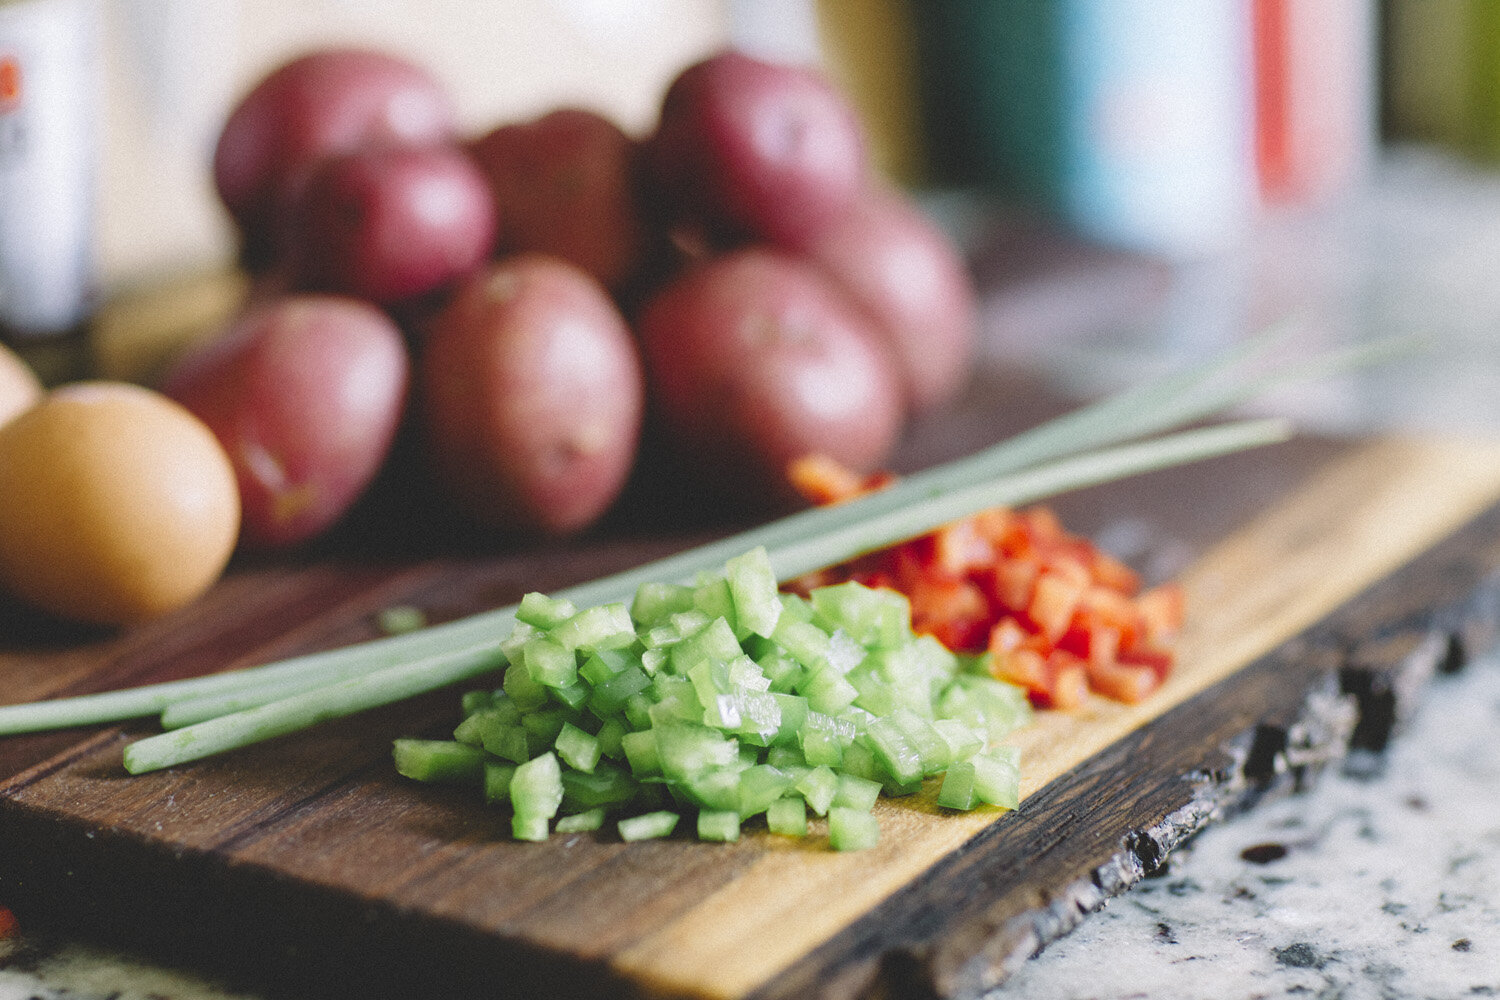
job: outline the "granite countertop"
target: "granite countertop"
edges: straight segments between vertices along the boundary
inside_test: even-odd
[[[1500,740],[1500,661],[1486,659],[1432,684],[1411,725],[1378,760],[1358,759],[1341,774],[1327,774],[1311,791],[1271,801],[1207,831],[1171,857],[1165,871],[1114,900],[1014,976],[996,996],[1036,998],[1245,998],[1296,996],[1349,999],[1500,996]]]

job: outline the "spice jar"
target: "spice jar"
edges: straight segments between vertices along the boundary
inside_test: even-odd
[[[55,374],[61,359],[76,357],[89,314],[94,281],[95,183],[99,136],[97,0],[0,0],[0,334],[48,375]]]

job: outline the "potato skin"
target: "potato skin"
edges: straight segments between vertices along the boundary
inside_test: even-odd
[[[560,257],[588,271],[610,290],[618,290],[640,270],[646,235],[636,204],[634,179],[637,145],[618,125],[601,115],[583,108],[559,108],[531,121],[499,125],[467,145],[468,150],[488,183],[503,223],[498,249],[501,254],[533,251]]]
[[[316,165],[327,158],[373,145],[425,145],[453,138],[457,113],[442,85],[422,67],[392,55],[364,49],[338,47],[317,50],[291,60],[262,78],[235,106],[220,133],[212,166],[217,192],[244,235],[246,262],[259,268],[273,256],[278,213]]]
[[[644,385],[638,353],[624,319],[597,280],[568,262],[542,254],[520,254],[497,262],[461,283],[451,303],[432,320],[422,344],[419,377],[425,442],[438,476],[458,503],[477,523],[508,532],[563,536],[584,529],[602,515],[622,490],[636,453],[644,403]]]
[[[366,303],[334,296],[294,295],[273,299],[249,311],[220,336],[179,361],[162,381],[163,391],[186,406],[211,428],[233,462],[243,508],[242,546],[252,549],[281,549],[300,544],[324,532],[343,516],[375,477],[390,450],[406,402],[410,364],[402,336],[390,318]]]
[[[868,321],[812,265],[777,251],[752,247],[699,264],[656,293],[643,308],[636,325],[643,344],[655,412],[666,436],[689,456],[706,477],[763,501],[790,503],[795,496],[786,479],[786,464],[803,455],[819,452],[857,470],[870,470],[884,461],[898,437],[904,416],[899,385]]]
[[[76,382],[57,389],[0,429],[0,582],[16,596],[55,615],[100,625],[127,625],[163,615],[196,599],[220,577],[233,549],[239,523],[238,495],[228,459],[208,428],[179,405],[144,387],[118,382]]]
[[[962,259],[947,238],[914,204],[895,192],[872,188],[832,225],[812,235],[799,250],[823,268],[874,322],[901,375],[909,409],[915,413],[932,411],[951,401],[967,382],[977,335],[977,308],[972,282]]]
[[[811,69],[771,63],[729,49],[689,66],[671,83],[663,99],[657,131],[646,141],[645,155],[654,216],[705,225],[716,242],[731,241],[736,234],[787,246],[837,219],[864,187],[869,170],[863,130],[853,109],[825,78]]]
[[[459,150],[449,146],[409,147],[392,146],[368,149],[327,159],[314,173],[288,213],[284,253],[299,288],[361,297],[385,305],[399,304],[444,288],[481,265],[488,258],[495,239],[497,220],[491,194],[476,166]]]

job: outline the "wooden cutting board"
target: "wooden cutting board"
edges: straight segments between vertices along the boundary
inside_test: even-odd
[[[1114,540],[1151,574],[1170,570],[1186,584],[1190,604],[1178,670],[1161,692],[1137,707],[1096,700],[1074,714],[1045,713],[1021,735],[1024,798],[1018,810],[943,814],[928,793],[880,804],[880,845],[848,855],[829,851],[820,826],[803,842],[753,832],[731,846],[679,838],[626,845],[608,834],[556,836],[542,845],[510,842],[507,817],[462,790],[416,785],[395,776],[388,757],[391,737],[444,734],[456,720],[456,691],[440,693],[230,755],[137,778],[124,775],[120,750],[150,723],[0,739],[0,900],[23,918],[140,947],[294,996],[587,996],[779,997],[974,996],[1160,863],[1176,845],[1221,814],[1308,777],[1349,748],[1378,751],[1432,670],[1453,668],[1492,639],[1500,611],[1500,444],[1480,440],[1305,440],[1076,494],[1056,502],[1067,526]],[[9,610],[0,624],[0,702],[18,702],[214,671],[370,637],[380,608],[410,602],[446,619],[654,558],[733,527],[638,493],[612,523],[587,540],[519,551],[401,530],[402,546],[383,545],[396,506],[375,504],[343,537],[302,561],[241,564],[196,607],[121,635],[80,633]],[[1057,404],[1024,382],[986,371],[962,408],[914,429],[898,466],[913,468],[975,449]]]

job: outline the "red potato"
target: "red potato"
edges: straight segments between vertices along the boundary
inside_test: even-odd
[[[962,389],[970,370],[977,332],[977,307],[972,281],[961,257],[947,237],[912,203],[896,192],[873,189],[857,201],[850,211],[799,249],[831,275],[858,305],[873,319],[902,376],[908,406],[913,413],[933,410],[950,401]]]
[[[633,175],[637,146],[615,123],[597,113],[577,108],[560,108],[530,122],[501,125],[470,143],[469,151],[487,180],[504,225],[497,250],[502,254],[529,251],[551,254],[579,266],[612,290],[621,288],[639,269],[643,253],[644,231],[635,200]]]
[[[582,530],[602,515],[622,490],[636,454],[644,403],[643,377],[634,339],[605,289],[587,273],[559,259],[535,253],[506,258],[467,279],[425,332],[420,372],[425,441],[437,474],[461,506],[481,524],[511,532],[563,535]]]
[[[423,68],[388,54],[349,48],[319,50],[292,60],[267,75],[242,98],[225,122],[215,150],[213,169],[217,191],[243,234],[247,262],[259,267],[274,251],[276,220],[283,204],[291,198],[313,168],[328,157],[375,145],[426,145],[451,139],[456,131],[456,110],[440,83]]]
[[[488,257],[495,240],[497,218],[489,190],[474,164],[460,150],[449,146],[372,148],[328,159],[312,175],[289,215],[287,255],[296,284],[302,288],[356,296],[388,305],[411,300],[445,287],[479,267]]]
[[[225,334],[181,359],[168,373],[161,388],[207,424],[229,454],[239,486],[243,516],[241,543],[250,548],[286,548],[316,537],[340,519],[373,480],[390,448],[406,402],[410,365],[401,333],[384,314],[364,302],[328,296],[298,295],[270,301],[242,316]]]
[[[0,426],[41,400],[43,389],[36,375],[24,360],[4,345],[0,345]]]
[[[883,462],[898,436],[903,416],[900,386],[867,321],[813,265],[775,251],[752,247],[693,267],[648,300],[638,320],[656,412],[665,432],[709,477],[763,499],[785,502],[795,496],[786,476],[789,462],[808,454],[819,453],[855,470],[869,470]]]
[[[646,161],[656,211],[782,244],[796,243],[840,217],[863,189],[869,168],[863,133],[853,108],[823,77],[810,69],[767,63],[730,50],[688,67],[672,82],[664,98],[658,128],[647,144]]]

